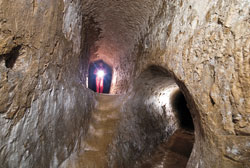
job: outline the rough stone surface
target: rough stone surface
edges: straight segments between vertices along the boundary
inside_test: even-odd
[[[181,129],[178,129],[168,140],[162,143],[148,156],[147,155],[143,157],[138,161],[137,162],[135,167],[138,168],[155,168],[159,167],[164,168],[185,168],[191,153],[194,141],[194,137],[193,132]]]
[[[24,0],[11,1],[7,0],[1,0],[0,5],[0,114],[0,159],[1,167],[9,168],[20,167],[58,167],[73,151],[77,149],[88,128],[88,121],[90,117],[90,112],[93,106],[92,97],[92,93],[85,88],[85,76],[88,64],[87,59],[82,57],[83,52],[81,47],[84,36],[80,33],[83,31],[81,15],[77,2],[50,1]]]
[[[151,152],[157,145],[170,137],[181,125],[178,112],[173,104],[173,99],[176,93],[179,89],[174,80],[166,73],[151,68],[143,73],[133,84],[133,88],[128,93],[125,102],[122,107],[122,113],[120,125],[118,128],[117,135],[114,139],[114,143],[111,145],[109,153],[109,167],[133,167],[138,159],[144,154]]]
[[[138,1],[126,0],[121,1],[81,0],[61,0],[57,1],[49,0],[0,0],[0,162],[3,167],[57,167],[75,151],[80,148],[80,144],[86,137],[94,101],[92,92],[85,87],[89,61],[102,59],[110,65],[113,69],[112,93],[124,93],[128,90],[127,108],[124,112],[124,121],[117,129],[130,126],[131,122],[126,122],[129,116],[136,121],[143,121],[143,117],[134,111],[138,102],[142,104],[144,99],[135,96],[142,94],[140,89],[134,90],[138,84],[133,82],[152,65],[156,65],[166,70],[177,83],[186,98],[195,126],[195,141],[193,150],[187,166],[191,168],[208,167],[240,167],[247,168],[250,164],[250,68],[250,0],[230,0],[199,1],[191,0],[187,1],[179,0],[142,0]],[[141,153],[151,133],[147,135],[145,141],[139,138],[133,139],[137,131],[145,132],[144,126],[127,130],[125,128],[121,134],[127,135],[130,144],[144,144],[137,153]],[[133,145],[127,148],[126,156],[119,156],[115,150],[110,153],[116,157],[113,163],[128,160],[134,150]],[[157,134],[161,135],[161,129],[170,126],[159,117],[155,117],[159,127]],[[126,143],[118,138],[113,143],[118,149],[125,150]],[[150,109],[148,105],[144,110],[145,116],[151,116]],[[150,91],[147,96],[154,96]],[[155,85],[161,81],[155,81]],[[156,138],[157,143],[161,139]],[[139,155],[135,155],[132,161]]]
[[[250,6],[249,1],[201,1],[203,2],[190,1],[186,2],[178,1],[167,3],[168,10],[165,14],[166,20],[158,19],[152,26],[151,32],[145,36],[141,45],[140,54],[140,61],[137,62],[138,71],[145,68],[151,64],[157,64],[169,70],[177,80],[187,99],[195,121],[195,145],[189,162],[188,167],[245,167],[249,166],[249,150],[247,145],[250,141],[248,129],[249,125],[249,86],[250,81],[249,76],[249,29],[250,25],[249,20],[249,10]],[[232,150],[225,151],[225,139],[228,139],[230,149],[236,144],[238,152],[232,153]],[[241,146],[234,143],[241,138]],[[162,29],[164,27],[169,29]]]
[[[95,107],[92,112],[92,116],[89,123],[89,129],[85,139],[82,141],[80,150],[76,151],[68,158],[62,163],[60,167],[65,168],[63,167],[72,168],[94,168],[108,167],[108,163],[107,154],[109,145],[111,144],[115,135],[117,131],[117,126],[119,123],[121,118],[120,115],[120,105],[122,104],[123,96],[117,95],[104,95],[96,93],[95,98],[97,102]]]

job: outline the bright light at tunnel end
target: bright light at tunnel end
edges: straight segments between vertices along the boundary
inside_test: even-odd
[[[98,70],[97,75],[99,77],[104,77],[105,75],[104,71],[102,70]]]

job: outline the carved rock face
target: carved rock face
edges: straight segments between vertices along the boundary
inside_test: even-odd
[[[0,162],[3,167],[46,167],[57,167],[74,153],[81,149],[87,134],[93,109],[96,102],[92,92],[85,87],[89,63],[101,59],[111,66],[113,70],[113,77],[111,87],[111,93],[128,94],[128,98],[123,102],[131,107],[136,106],[136,102],[131,95],[140,93],[140,90],[133,90],[137,85],[136,80],[153,65],[160,67],[177,83],[185,97],[194,122],[195,132],[195,143],[187,167],[249,167],[250,138],[250,107],[249,50],[250,44],[249,1],[245,0],[235,1],[185,1],[179,0],[175,1],[153,0],[134,1],[130,0],[118,1],[67,0],[61,1],[41,0],[20,0],[16,1],[0,0],[0,140]],[[133,143],[133,137],[128,137]],[[143,121],[139,116],[138,120]]]

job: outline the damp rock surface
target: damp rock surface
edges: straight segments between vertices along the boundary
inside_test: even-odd
[[[213,168],[248,168],[250,164],[250,79],[249,73],[250,69],[249,59],[250,55],[250,18],[249,14],[250,6],[249,0],[233,0],[229,1],[219,0],[207,1],[185,0],[142,0],[138,1],[132,0],[117,1],[103,0],[0,0],[0,165],[7,168],[22,167],[59,167],[66,160],[82,149],[81,145],[89,135],[91,118],[96,101],[94,97],[94,93],[86,88],[86,82],[89,63],[100,59],[108,63],[113,70],[113,77],[111,87],[111,94],[122,93],[128,97],[123,101],[121,122],[117,126],[117,133],[111,141],[107,154],[110,168],[117,164],[127,167],[135,164],[136,160],[159,144],[163,139],[168,137],[181,126],[177,115],[170,120],[163,115],[168,110],[163,106],[164,98],[160,99],[160,86],[174,83],[184,95],[194,123],[195,142],[187,164],[188,168]],[[157,66],[165,73],[164,77],[157,73],[147,73],[151,66]],[[172,83],[165,81],[167,75],[171,79]],[[148,78],[152,81],[147,83]]]
[[[194,135],[192,131],[183,129],[178,129],[169,139],[165,141],[160,144],[149,154],[147,154],[141,158],[137,161],[135,167],[138,168],[185,168],[190,156],[193,147],[194,139]]]
[[[86,133],[88,128],[88,122],[90,118],[90,112],[94,105],[93,97],[93,93],[87,90],[85,86],[84,72],[87,66],[87,62],[82,57],[80,46],[84,36],[80,33],[84,28],[80,23],[81,14],[77,12],[76,2],[50,1],[28,1],[24,0],[16,1],[1,0],[0,3],[0,126],[0,167],[8,168],[23,167],[58,167],[73,152],[79,148],[79,143]],[[67,23],[73,19],[75,23]],[[77,39],[73,38],[76,34]]]
[[[153,67],[141,74],[142,75],[133,82],[133,88],[128,93],[121,108],[121,120],[115,137],[110,147],[108,155],[109,155],[109,167],[135,167],[136,161],[140,160],[143,155],[153,152],[158,145],[167,140],[182,126],[177,111],[174,107],[171,99],[179,89],[174,80],[166,73]]]
[[[60,167],[73,168],[95,168],[108,167],[108,154],[107,156],[109,146],[112,142],[115,135],[117,131],[117,127],[121,119],[121,112],[120,114],[121,105],[124,99],[124,95],[112,95],[100,94],[96,93],[94,96],[96,100],[96,105],[93,109],[91,118],[89,124],[89,129],[85,139],[82,141],[80,150],[79,150],[72,154],[69,158],[64,161]]]

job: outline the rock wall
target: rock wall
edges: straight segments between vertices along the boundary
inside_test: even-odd
[[[250,40],[249,36],[250,26],[249,18],[250,2],[245,0],[237,1],[184,1],[167,1],[160,15],[149,23],[149,30],[144,34],[134,53],[138,56],[133,80],[150,65],[158,65],[168,70],[173,76],[184,93],[189,105],[195,123],[195,143],[193,152],[189,162],[188,167],[246,167],[250,165],[249,159],[250,125],[250,120],[249,73],[250,64],[249,63],[249,44]]]
[[[156,1],[148,0],[134,1],[130,0],[116,1],[103,1],[99,0],[95,1],[89,0],[83,0],[83,12],[85,17],[89,18],[91,17],[96,22],[96,26],[100,29],[100,33],[98,38],[92,47],[95,49],[93,54],[91,56],[91,60],[93,61],[101,59],[103,60],[113,68],[113,75],[111,91],[112,94],[117,94],[126,93],[131,81],[129,80],[131,77],[135,69],[134,64],[138,60],[133,52],[136,45],[139,43],[141,35],[151,29],[148,24],[148,21],[153,19],[157,17],[162,11],[164,7],[163,5],[164,1],[162,0],[154,0]]]
[[[141,1],[116,1],[66,0],[62,1],[38,0],[0,0],[0,126],[0,162],[5,167],[57,167],[75,150],[79,147],[86,132],[91,109],[94,103],[91,92],[86,89],[85,82],[89,60],[102,59],[113,67],[114,76],[112,88],[112,93],[124,93],[136,86],[131,85],[149,66],[154,65],[162,67],[172,75],[184,94],[193,117],[195,128],[195,145],[187,167],[249,167],[250,152],[250,106],[249,71],[250,23],[249,19],[250,1],[246,0],[185,1],[181,0],[173,1],[160,0],[154,1],[145,0]],[[135,107],[137,102],[129,98],[127,106]]]
[[[134,167],[136,161],[142,157],[142,155],[150,153],[157,145],[170,137],[181,125],[181,123],[178,110],[175,108],[173,100],[179,89],[177,85],[167,72],[161,71],[160,68],[153,67],[142,73],[135,81],[134,81],[125,101],[122,107],[121,121],[117,131],[117,134],[115,139],[109,150],[109,167]]]
[[[88,121],[90,117],[90,112],[93,106],[92,93],[85,86],[85,80],[88,64],[88,55],[85,51],[84,34],[84,28],[82,25],[82,14],[80,1],[56,1],[18,0],[14,1],[2,0],[0,2],[0,112],[0,162],[2,167],[58,167],[62,162],[66,158],[79,147],[88,127]]]

